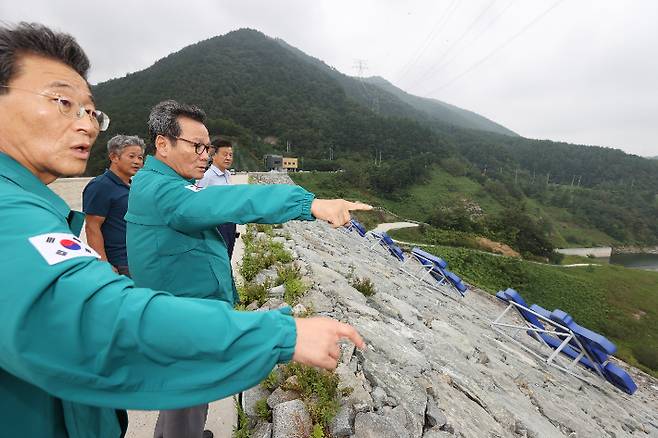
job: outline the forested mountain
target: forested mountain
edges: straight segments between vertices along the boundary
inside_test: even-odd
[[[361,79],[347,76],[281,41],[253,30],[243,29],[191,45],[158,61],[148,69],[96,85],[93,89],[98,105],[113,118],[109,131],[100,137],[92,153],[88,173],[92,175],[102,171],[106,163],[103,145],[112,134],[120,133],[146,135],[146,120],[151,107],[159,101],[171,98],[201,106],[208,114],[208,126],[212,134],[226,134],[238,141],[236,168],[258,170],[263,153],[283,151],[288,140],[305,169],[345,169],[354,185],[393,197],[402,197],[411,187],[423,184],[438,165],[457,176],[471,178],[509,207],[522,209],[527,196],[542,203],[568,209],[572,215],[621,242],[658,242],[658,200],[658,161],[638,157],[613,149],[525,139],[481,116],[434,100],[412,96],[379,78]],[[278,145],[265,144],[264,137],[277,137]]]
[[[453,126],[469,129],[474,129],[515,136],[514,132],[480,115],[434,99],[423,98],[411,95],[396,87],[381,77],[358,78],[346,75],[318,60],[289,45],[284,40],[276,39],[282,46],[298,56],[301,60],[314,65],[336,79],[341,85],[348,96],[380,115],[409,118],[441,131]]]

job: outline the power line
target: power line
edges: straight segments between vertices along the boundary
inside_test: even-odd
[[[465,53],[466,49],[467,49],[474,43],[503,15],[504,15],[517,0],[511,0],[508,4],[481,29],[479,33],[476,34],[474,38],[470,40],[467,44],[463,46],[460,52],[456,52],[453,56],[447,59],[442,60],[437,66],[438,67],[433,73],[435,74],[443,70],[455,60],[461,53]],[[418,81],[419,83],[422,79]]]
[[[561,3],[565,0],[558,0],[546,10],[510,38],[489,53],[467,69],[439,87],[425,94],[431,94],[442,90],[458,80],[485,62],[498,52],[503,49],[513,41],[525,32],[550,12]]]
[[[453,0],[450,4],[443,15],[437,20],[421,46],[420,50],[416,50],[415,56],[410,59],[395,75],[398,80],[402,79],[406,74],[409,68],[416,63],[424,52],[445,27],[443,26],[448,19],[449,19],[459,6],[458,0]]]
[[[368,100],[370,105],[370,110],[378,114],[379,112],[379,97],[375,93],[371,94],[367,87],[363,78],[363,73],[367,68],[367,62],[362,59],[356,59],[355,62],[354,68],[358,70],[358,78],[364,93],[366,100]]]
[[[444,57],[454,49],[463,39],[475,26],[478,22],[488,11],[496,2],[498,0],[492,0],[480,13],[477,17],[458,38],[454,40],[442,54],[440,57],[439,65],[443,61]],[[436,63],[435,65],[428,67],[425,71],[415,82],[419,82],[425,79],[432,71],[436,67]]]

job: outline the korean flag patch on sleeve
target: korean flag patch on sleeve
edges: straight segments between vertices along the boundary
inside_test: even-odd
[[[192,184],[188,184],[190,185],[186,185],[185,188],[194,192],[198,192],[204,189],[206,187],[200,187],[196,185]]]
[[[48,233],[28,238],[31,243],[50,266],[61,262],[67,260],[80,257],[94,257],[100,259],[99,254],[74,235],[66,233]]]

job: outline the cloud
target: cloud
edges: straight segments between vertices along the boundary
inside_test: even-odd
[[[522,1],[518,0],[443,1],[341,0],[312,2],[293,0],[273,2],[252,0],[232,1],[192,0],[182,3],[119,0],[92,8],[75,1],[28,0],[0,5],[0,15],[5,22],[36,21],[75,35],[92,60],[91,82],[99,82],[146,68],[159,59],[192,43],[246,26],[280,38],[348,74],[357,75],[356,60],[363,60],[361,74],[383,76],[412,93],[433,97],[476,112],[529,137],[617,147],[641,155],[658,155],[658,89],[655,85],[658,74],[658,39],[655,24],[658,20],[658,3],[650,0],[627,2],[604,0],[563,1],[515,39],[510,38],[555,4],[555,0]]]

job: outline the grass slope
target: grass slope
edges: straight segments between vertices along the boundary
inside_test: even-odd
[[[431,171],[430,177],[424,184],[416,185],[387,199],[370,191],[359,190],[345,182],[342,172],[308,172],[291,174],[292,179],[298,184],[313,192],[319,197],[330,198],[338,197],[366,202],[386,208],[403,219],[411,219],[422,222],[426,221],[433,210],[439,207],[452,205],[464,198],[477,202],[486,214],[494,214],[504,209],[500,202],[495,199],[478,183],[466,177],[455,177],[439,167]],[[582,225],[566,209],[553,206],[546,206],[533,199],[525,198],[530,211],[538,217],[548,217],[554,227],[550,237],[553,244],[558,247],[605,246],[617,243],[616,240],[599,230]]]

